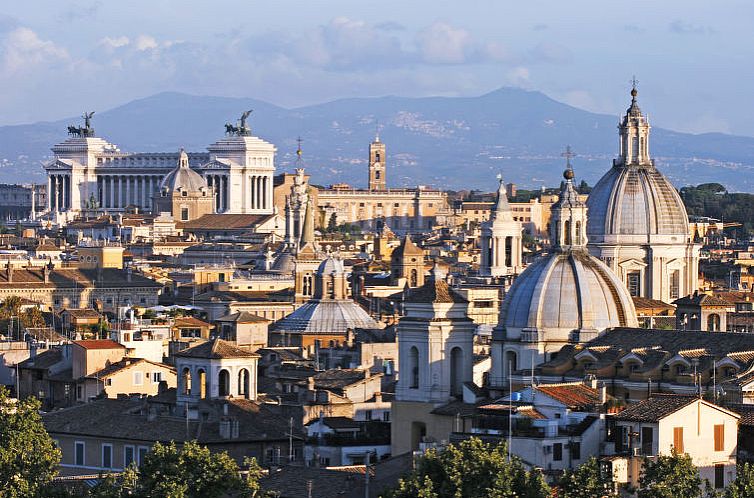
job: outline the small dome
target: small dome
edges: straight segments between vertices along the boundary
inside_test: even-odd
[[[331,255],[320,264],[317,270],[316,274],[321,276],[338,275],[344,275],[345,271],[343,261]]]
[[[290,251],[286,250],[277,255],[271,268],[274,271],[286,274],[291,274],[295,271],[296,259],[294,255]]]
[[[584,250],[575,250],[567,252],[555,252],[534,262],[516,279],[507,296],[504,305],[504,325],[508,328],[534,328],[545,331],[545,340],[567,340],[567,334],[574,329],[592,329],[600,331],[613,327],[638,327],[633,300],[624,285],[607,266]],[[547,334],[558,335],[558,329],[563,333],[562,337],[548,337]]]
[[[199,174],[190,168],[188,156],[182,148],[180,153],[177,167],[164,178],[160,185],[160,190],[168,189],[171,193],[180,189],[189,192],[196,192],[208,188],[206,180]]]
[[[672,235],[677,237],[679,242],[684,242],[690,237],[687,212],[679,195],[667,179],[652,165],[633,165],[629,166],[614,166],[602,177],[591,191],[587,201],[589,212],[587,233],[591,242],[602,242],[605,235],[635,235],[639,236],[658,235]]]

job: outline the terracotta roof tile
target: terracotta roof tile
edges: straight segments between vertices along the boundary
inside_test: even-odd
[[[74,341],[73,343],[85,349],[126,349],[124,346],[110,339],[98,339],[94,340],[84,340]]]
[[[260,355],[239,348],[219,338],[216,338],[175,354],[175,356],[190,358],[220,359],[225,358],[258,358]]]
[[[600,403],[600,393],[598,389],[594,389],[581,383],[569,383],[567,384],[545,384],[536,386],[537,390],[543,393],[570,408],[576,408],[585,409]]]

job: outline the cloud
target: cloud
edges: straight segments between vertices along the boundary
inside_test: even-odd
[[[419,33],[417,37],[418,45],[421,56],[425,62],[437,64],[462,64],[474,53],[474,42],[470,33],[463,29],[455,28],[444,22],[436,22]]]
[[[544,42],[537,45],[529,51],[528,58],[530,63],[550,63],[559,64],[571,62],[573,58],[572,53],[565,46],[551,42]]]
[[[68,23],[87,20],[95,17],[103,5],[102,0],[96,0],[92,2],[84,1],[72,2],[74,3],[65,10],[59,13],[57,17],[61,22]]]
[[[678,19],[673,21],[669,25],[669,31],[676,34],[685,35],[704,35],[713,34],[717,31],[709,26],[691,24]]]
[[[632,33],[643,33],[647,30],[646,29],[636,24],[627,24],[623,26],[624,31]]]
[[[53,42],[40,39],[38,35],[30,29],[25,27],[19,27],[10,31],[5,35],[0,43],[0,65],[3,69],[5,76],[27,70],[39,65],[67,60],[70,56],[64,48],[59,47]]]

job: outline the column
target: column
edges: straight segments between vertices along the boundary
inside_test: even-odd
[[[108,175],[107,179],[108,183],[108,191],[109,189],[108,196],[109,196],[108,203],[108,208],[112,209],[115,205],[115,179],[113,175]]]
[[[252,209],[255,210],[257,209],[258,198],[257,189],[257,176],[252,176]]]
[[[125,185],[125,202],[123,206],[124,207],[128,206],[131,202],[131,188],[130,190],[131,179],[130,175],[126,175],[125,177],[124,175]]]
[[[69,206],[69,202],[70,198],[69,193],[70,178],[67,174],[62,176],[62,205],[63,211],[67,210]]]
[[[266,209],[267,203],[267,178],[268,177],[265,176],[261,177],[261,204],[260,208],[262,209]]]
[[[118,178],[118,184],[117,195],[118,199],[117,202],[116,207],[120,208],[124,206],[124,178],[122,175],[118,175],[117,180]]]
[[[267,193],[267,200],[266,209],[271,210],[273,209],[273,178],[270,174],[266,177]],[[314,212],[317,213],[316,209]]]
[[[223,189],[223,210],[224,212],[229,210],[229,178],[226,174],[222,177]]]
[[[48,179],[47,177],[48,182],[47,191],[47,205],[48,211],[52,211],[53,206],[52,199],[52,177],[53,176],[48,173]]]

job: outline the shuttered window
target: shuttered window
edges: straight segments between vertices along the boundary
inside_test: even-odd
[[[673,431],[674,438],[673,441],[673,447],[675,448],[676,452],[680,454],[684,453],[683,431],[683,427],[675,427]]]
[[[714,426],[714,451],[724,451],[724,432],[725,426],[722,424]]]

